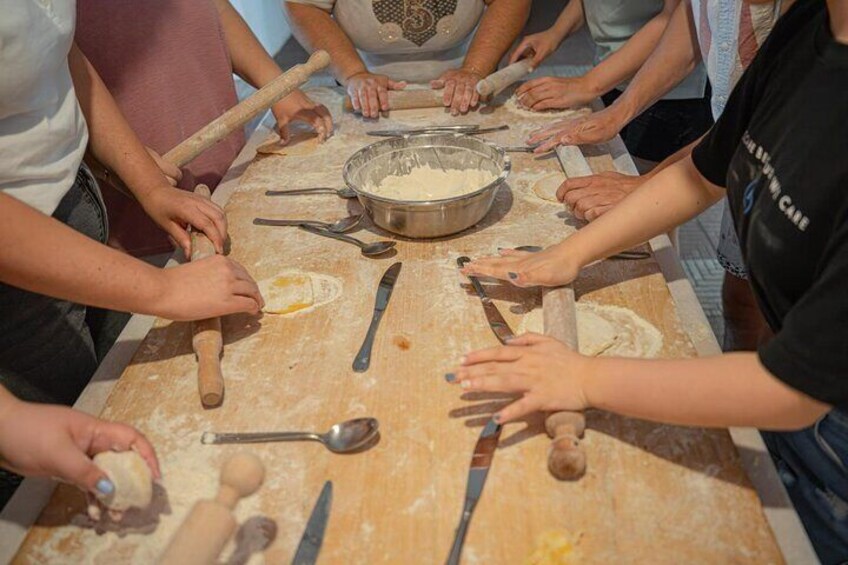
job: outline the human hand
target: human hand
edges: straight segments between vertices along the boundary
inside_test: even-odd
[[[93,494],[108,495],[114,487],[103,471],[94,464],[91,458],[98,453],[111,450],[118,451],[135,450],[146,462],[155,478],[161,478],[158,461],[153,447],[139,431],[127,425],[105,421],[67,407],[23,402],[8,395],[8,406],[4,405],[4,409],[0,418],[0,463],[9,470],[27,476],[55,477]]]
[[[346,80],[346,90],[355,111],[360,112],[364,118],[378,118],[381,111],[389,111],[388,96],[388,90],[400,90],[406,87],[406,82],[393,81],[384,75],[374,74],[363,71],[350,76]]]
[[[277,129],[283,144],[289,143],[288,123],[299,121],[309,124],[318,134],[319,138],[322,142],[333,134],[333,120],[329,111],[323,104],[315,103],[298,88],[278,102],[271,108],[277,122]]]
[[[615,137],[627,123],[610,107],[583,117],[561,120],[549,126],[533,132],[527,142],[530,145],[538,145],[533,153],[545,153],[552,150],[558,145],[583,145],[603,143]]]
[[[593,221],[611,209],[645,182],[646,177],[622,174],[617,172],[608,171],[588,176],[570,178],[563,182],[557,191],[557,198],[568,205],[579,220]]]
[[[467,113],[469,109],[477,106],[479,101],[479,95],[476,90],[477,83],[484,77],[477,71],[463,68],[447,70],[437,79],[430,82],[430,87],[435,90],[443,89],[443,102],[445,107],[449,107],[453,116]]]
[[[572,282],[577,276],[579,268],[561,248],[562,243],[536,253],[525,252],[509,249],[500,249],[500,256],[477,259],[466,264],[460,271],[467,276],[486,276],[508,281],[518,287],[541,286],[560,286]]]
[[[181,321],[197,320],[244,312],[255,314],[265,305],[256,282],[240,264],[222,255],[216,255],[207,258],[160,271],[162,284],[154,314],[167,319]]]
[[[553,77],[547,76],[525,82],[516,89],[516,96],[520,105],[532,111],[539,111],[551,109],[565,109],[586,105],[596,98],[599,94],[596,89],[585,76],[579,77]]]
[[[523,38],[510,56],[509,63],[514,63],[521,59],[529,57],[531,58],[533,68],[537,68],[547,57],[557,49],[559,45],[559,41],[554,33],[549,30],[529,35]]]
[[[181,169],[173,164],[167,161],[156,151],[149,147],[145,147],[146,150],[165,177],[171,186],[176,186],[183,176]]]
[[[223,209],[209,199],[187,191],[164,185],[152,189],[138,196],[139,201],[145,211],[161,228],[165,230],[182,249],[186,257],[191,256],[191,238],[188,232],[188,225],[201,231],[210,239],[218,253],[223,253],[225,243],[227,236],[227,222]]]
[[[575,352],[554,338],[533,333],[528,333],[510,340],[508,345],[475,351],[464,356],[460,366],[446,376],[448,382],[458,384],[465,390],[471,392],[490,392],[520,394],[521,398],[497,412],[492,418],[499,423],[507,423],[538,411],[581,411],[590,407],[582,386],[591,360]]]

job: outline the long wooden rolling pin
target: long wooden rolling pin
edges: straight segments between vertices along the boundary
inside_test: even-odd
[[[163,565],[210,565],[218,562],[219,555],[235,531],[237,523],[233,515],[233,510],[239,500],[256,492],[264,480],[265,469],[261,461],[254,455],[247,453],[241,453],[233,456],[224,462],[221,470],[219,491],[215,499],[197,501],[175,534],[158,562]]]
[[[389,110],[396,110],[439,107],[444,107],[443,96],[442,91],[436,91],[428,89],[415,89],[411,90],[396,90],[388,91],[388,100]],[[348,112],[354,112],[352,102],[349,96],[345,96],[344,103],[344,110]]]
[[[202,404],[205,408],[211,408],[219,406],[223,400],[224,390],[224,381],[221,366],[221,357],[223,350],[222,325],[220,317],[192,321],[192,346],[198,362],[197,376],[199,393]],[[214,245],[203,232],[193,229],[191,233],[191,261],[195,261],[215,255],[216,251]],[[205,185],[201,184],[196,186],[194,193],[206,198],[211,198],[210,189]]]
[[[476,87],[476,91],[485,99],[495,96],[503,90],[521,79],[534,70],[529,59],[523,59],[489,75],[477,83]]]

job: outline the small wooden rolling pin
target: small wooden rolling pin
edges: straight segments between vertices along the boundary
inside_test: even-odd
[[[223,350],[222,325],[220,317],[216,317],[192,322],[192,346],[198,362],[198,369],[197,373],[199,394],[202,404],[205,408],[211,408],[219,406],[223,400],[224,388],[224,382],[221,366],[221,357]],[[191,235],[191,261],[195,261],[215,255],[214,245],[201,231],[193,229]],[[211,195],[209,188],[205,185],[201,184],[196,186],[194,193],[209,199]]]
[[[174,535],[158,562],[163,565],[210,565],[218,562],[219,555],[235,531],[237,523],[233,515],[233,510],[239,500],[256,492],[264,480],[265,469],[261,461],[254,455],[247,453],[241,453],[233,456],[224,462],[221,470],[219,491],[215,499],[198,501]]]
[[[523,59],[489,75],[477,83],[476,90],[484,100],[495,96],[509,86],[520,80],[534,70],[529,59]]]
[[[439,107],[444,107],[443,96],[442,91],[436,91],[428,89],[417,89],[413,90],[396,90],[388,91],[388,100],[389,110],[396,110]],[[352,102],[349,96],[345,96],[344,103],[344,110],[348,112],[354,112]]]

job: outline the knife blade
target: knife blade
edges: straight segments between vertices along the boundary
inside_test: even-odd
[[[505,320],[495,304],[491,301],[477,277],[471,276],[467,276],[477,294],[481,300],[484,312],[491,329],[502,344],[506,344],[511,339],[515,337],[513,332]],[[466,256],[462,256],[457,259],[457,265],[461,268],[472,260]]]
[[[374,309],[370,325],[363,343],[353,362],[353,370],[356,372],[364,372],[369,368],[373,343],[381,318],[387,307],[402,266],[402,262],[397,262],[388,268],[381,279],[378,287]]]
[[[322,545],[323,539],[331,508],[333,488],[332,481],[326,481],[308,521],[292,562],[292,565],[313,565],[316,561]]]
[[[501,125],[482,128],[478,125],[457,125],[453,126],[432,126],[421,128],[403,129],[373,130],[365,133],[370,136],[387,137],[401,137],[407,135],[412,135],[434,133],[460,133],[469,135],[473,135],[509,129],[509,125]]]
[[[470,520],[482,493],[500,436],[503,427],[497,424],[491,419],[483,429],[476,443],[471,462],[467,480],[466,493],[461,518],[455,533],[454,541],[446,563],[448,565],[455,565],[459,563]]]

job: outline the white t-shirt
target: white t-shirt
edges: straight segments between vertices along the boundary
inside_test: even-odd
[[[357,49],[369,71],[385,75],[394,80],[404,80],[412,82],[425,82],[437,78],[447,70],[461,67],[465,54],[485,8],[484,0],[429,0],[418,2],[399,0],[287,0],[291,2],[315,6],[330,13]]]
[[[67,61],[74,34],[76,11],[76,0],[0,0],[0,116],[0,189],[48,215],[52,214],[73,184],[88,141],[87,127],[76,97]]]

